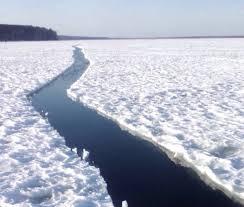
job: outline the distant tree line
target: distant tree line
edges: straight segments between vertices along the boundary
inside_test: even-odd
[[[63,35],[59,35],[58,38],[60,40],[105,40],[110,39],[112,38],[104,37],[98,37],[100,36],[96,37],[82,36],[71,36]]]
[[[22,25],[12,25],[0,24],[0,41],[31,41],[50,40],[58,40],[58,37],[56,32],[51,29],[47,29],[42,27],[26,26]]]

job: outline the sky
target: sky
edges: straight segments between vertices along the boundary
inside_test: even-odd
[[[157,37],[180,36],[225,35],[244,35],[244,0],[0,0],[0,24],[18,24],[42,26],[54,29],[60,34],[69,35],[92,36],[121,37]]]

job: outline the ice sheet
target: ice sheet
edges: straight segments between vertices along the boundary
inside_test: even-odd
[[[84,159],[82,162],[75,152],[71,152],[65,145],[64,140],[49,124],[47,120],[43,119],[35,110],[27,98],[28,94],[41,87],[61,73],[73,63],[72,55],[73,53],[72,42],[35,42],[29,43],[20,42],[18,43],[0,43],[0,148],[0,206],[58,206],[62,207],[79,206],[105,207],[112,206],[112,202],[106,188],[106,183],[100,175],[99,169],[89,165]],[[84,150],[85,154],[84,158],[88,157],[88,152]]]
[[[68,94],[71,98],[84,104],[116,122],[123,128],[152,142],[167,152],[172,159],[177,160],[192,168],[201,176],[203,180],[220,189],[230,196],[244,203],[244,48],[244,39],[206,39],[186,40],[125,40],[80,42],[80,47],[84,48],[85,55],[91,63],[88,69],[80,79],[68,90]]]

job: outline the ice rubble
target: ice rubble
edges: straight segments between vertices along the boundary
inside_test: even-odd
[[[167,152],[172,159],[180,161],[185,165],[191,167],[207,182],[213,186],[223,190],[226,194],[244,204],[244,64],[244,39],[207,39],[205,40],[137,40],[103,41],[82,42],[81,46],[84,50],[85,55],[91,63],[88,69],[83,75],[68,91],[68,95],[73,99],[81,102],[118,123],[121,127],[152,142]]]
[[[23,43],[0,43],[0,148],[0,206],[60,206],[64,207],[77,206],[101,206],[103,207],[112,206],[112,202],[110,197],[107,192],[106,185],[98,169],[89,165],[85,160],[81,161],[75,153],[70,151],[65,145],[64,140],[35,110],[27,98],[27,95],[51,80],[71,65],[73,61],[72,56],[73,50],[71,42]],[[85,159],[89,154],[85,151]]]

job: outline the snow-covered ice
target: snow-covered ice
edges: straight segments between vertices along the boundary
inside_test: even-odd
[[[187,40],[122,40],[81,42],[80,47],[84,48],[85,57],[92,63],[83,75],[68,91],[68,95],[73,99],[81,102],[89,107],[94,109],[105,116],[114,120],[123,128],[152,142],[163,149],[172,159],[192,168],[201,176],[203,180],[220,189],[230,196],[244,203],[244,39],[209,39]]]
[[[18,43],[0,43],[0,149],[0,206],[60,206],[64,207],[77,206],[95,206],[104,207],[113,206],[111,199],[107,192],[106,183],[100,175],[99,169],[89,165],[89,163],[79,158],[75,152],[71,152],[65,145],[64,139],[49,125],[48,121],[42,118],[35,110],[32,105],[28,100],[27,95],[46,84],[62,72],[72,64],[73,60],[72,58],[73,50],[71,42],[39,42],[27,43],[22,42]],[[84,158],[87,158],[89,152],[85,152]]]

